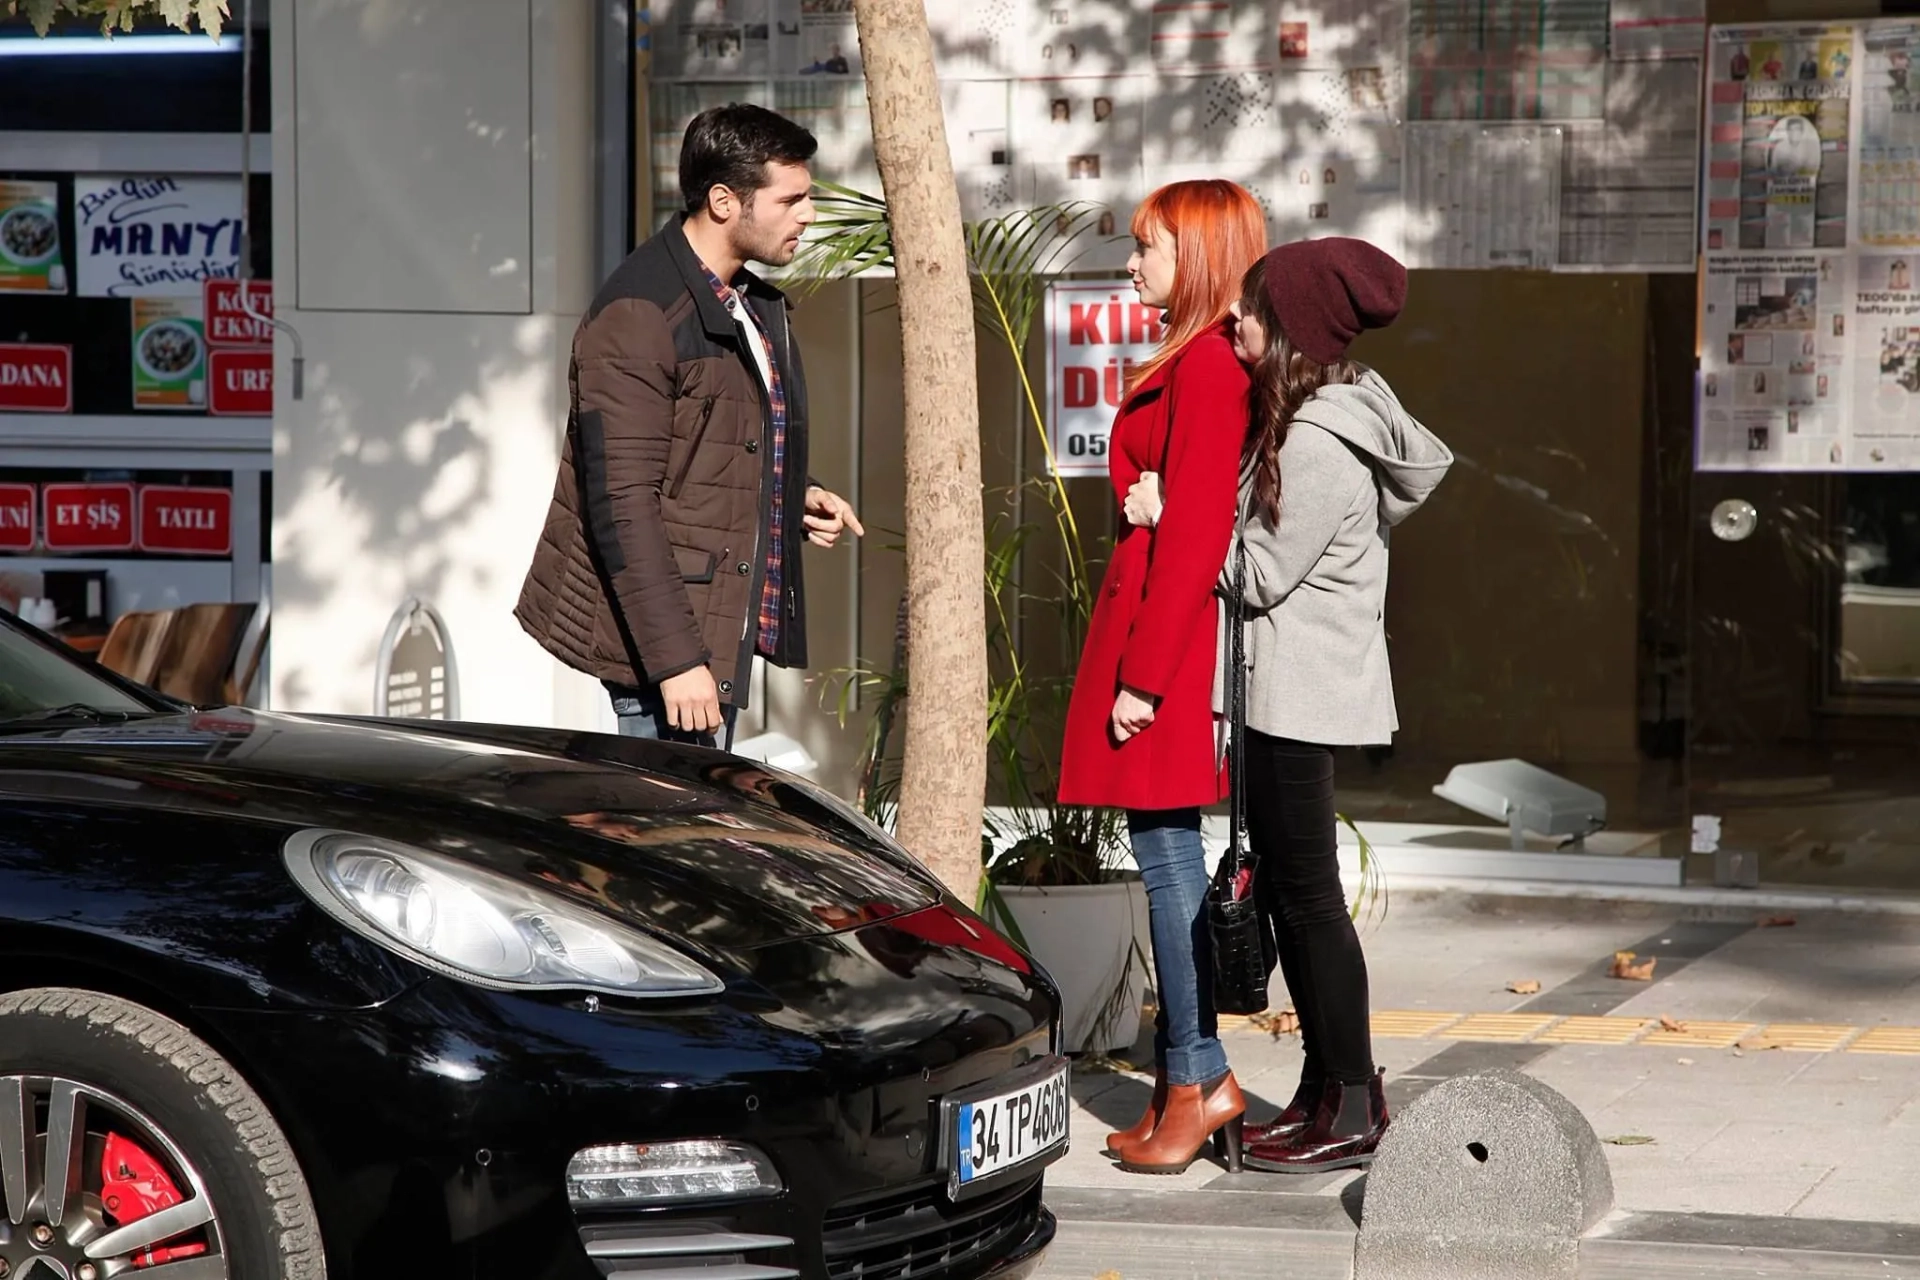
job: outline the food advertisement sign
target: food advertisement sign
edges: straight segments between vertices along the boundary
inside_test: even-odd
[[[181,297],[199,300],[207,280],[238,277],[242,202],[238,178],[104,175],[86,175],[74,180],[74,205],[79,293],[91,297]]]
[[[173,410],[202,411],[207,407],[206,348],[201,304],[198,298],[136,298],[132,300],[134,408],[144,410]]]
[[[0,181],[0,293],[13,292],[66,294],[68,281],[60,234],[57,183],[36,181]]]

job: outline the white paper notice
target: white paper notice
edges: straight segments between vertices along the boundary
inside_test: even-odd
[[[1398,258],[1404,254],[1404,207],[1402,201],[1402,130],[1395,114],[1401,88],[1395,66],[1289,73],[1280,79],[1281,132],[1285,140],[1273,192],[1277,206],[1275,241],[1334,235],[1362,238]]]
[[[1281,0],[1278,13],[1278,66],[1283,70],[1319,70],[1404,65],[1406,38],[1406,7],[1377,0]],[[1395,96],[1396,112],[1403,96]]]
[[[941,85],[947,133],[957,181],[961,190],[962,217],[968,221],[979,221],[1011,213],[1019,204],[1011,137],[1010,99],[1013,85],[1004,81],[947,81]]]
[[[1849,449],[1851,469],[1920,469],[1920,292],[1915,289],[1916,255],[1904,253],[1864,254],[1855,261],[1854,292],[1849,342],[1853,376]]]
[[[1861,30],[1862,55],[1859,74],[1860,134],[1856,142],[1858,207],[1857,234],[1860,244],[1875,246],[1920,246],[1920,84],[1914,65],[1920,52],[1920,22],[1870,24]]]
[[[1025,0],[1020,12],[1025,32],[1018,46],[1017,68],[1025,76],[1121,75],[1142,70],[1149,39],[1148,15],[1143,5],[1116,3],[1112,0]]]
[[[779,75],[843,77],[863,75],[852,0],[779,0],[774,57]]]
[[[1271,0],[1159,0],[1150,7],[1150,35],[1153,65],[1163,70],[1184,73],[1271,68],[1277,63],[1279,52],[1272,20]]]
[[[1554,265],[1559,243],[1559,192],[1565,131],[1556,126],[1430,124],[1408,126],[1405,163],[1406,263],[1414,267],[1475,269],[1494,268],[1545,269]]]
[[[1190,165],[1230,159],[1272,162],[1283,144],[1275,72],[1243,72],[1200,76],[1164,76],[1155,84],[1145,112],[1146,162],[1150,178],[1162,165]]]
[[[1834,470],[1844,458],[1844,320],[1837,338],[1832,320],[1821,321],[1844,296],[1844,257],[1809,252],[1800,254],[1709,254],[1703,290],[1700,417],[1695,464],[1702,470]]]
[[[652,11],[651,37],[653,66],[660,79],[740,80],[762,78],[773,74],[772,31],[768,0],[658,0]]]
[[[1609,0],[1559,0],[1554,4],[1514,4],[1506,0],[1410,0],[1408,27],[1408,96],[1406,115],[1409,120],[1563,120],[1598,118],[1603,114],[1609,32]]]
[[[1567,126],[1561,205],[1560,267],[1640,271],[1691,271],[1695,269],[1698,206],[1700,61],[1696,59],[1615,64],[1609,79],[1607,121]]]
[[[876,195],[880,193],[880,180],[874,156],[866,84],[863,78],[815,77],[774,82],[774,110],[812,131],[819,145],[810,167],[818,178]]]
[[[1027,162],[1028,182],[1025,201],[1029,207],[1086,202],[1106,206],[1091,235],[1082,237],[1070,250],[1075,270],[1119,270],[1131,251],[1128,225],[1135,206],[1153,184],[1143,172],[1141,155],[1145,100],[1154,83],[1150,77],[1030,80],[1014,85],[1013,100],[1015,145]]]
[[[926,10],[933,41],[939,79],[1006,79],[1025,65],[1020,55],[1029,33],[1030,3],[1011,0],[966,0],[960,3],[931,4]]]
[[[1705,42],[1706,18],[1705,0],[1610,0],[1610,57],[1617,61],[1654,60],[1676,58],[1699,59]]]

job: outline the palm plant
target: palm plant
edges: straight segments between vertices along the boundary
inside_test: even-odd
[[[1078,249],[1097,226],[1104,207],[1086,201],[1024,209],[965,228],[976,318],[990,337],[1004,345],[1016,371],[1029,421],[1047,462],[1046,473],[1018,487],[1037,496],[1046,515],[1038,522],[999,517],[989,527],[986,573],[990,667],[988,735],[991,773],[1006,809],[989,817],[984,843],[990,881],[1028,884],[1090,884],[1107,878],[1108,856],[1119,849],[1119,813],[1056,803],[1058,733],[1071,687],[1070,676],[1041,675],[1020,648],[1015,622],[1024,606],[1045,606],[1056,616],[1063,657],[1077,656],[1090,617],[1096,586],[1073,508],[1057,468],[1027,350],[1048,277],[1070,270]],[[794,289],[803,294],[828,279],[891,267],[893,250],[884,200],[849,188],[822,181],[813,236],[792,267]],[[891,816],[893,789],[886,762],[887,744],[905,688],[904,634],[897,634],[891,669],[840,672],[840,710],[846,716],[853,686],[877,695],[876,712],[863,747],[861,802],[877,821]],[[1062,557],[1044,591],[1023,590],[1020,568],[1032,539],[1049,526]]]

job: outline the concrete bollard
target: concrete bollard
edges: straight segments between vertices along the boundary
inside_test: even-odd
[[[1394,1116],[1366,1180],[1361,1225],[1355,1248],[1354,1280],[1570,1280],[1577,1277],[1579,1240],[1612,1209],[1613,1191],[1606,1156],[1590,1123],[1564,1096],[1525,1074],[1501,1070],[1446,1079]]]

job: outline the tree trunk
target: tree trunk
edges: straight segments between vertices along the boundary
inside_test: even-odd
[[[890,218],[903,340],[906,558],[909,642],[908,697],[897,835],[963,902],[974,903],[981,869],[981,835],[987,768],[987,668],[984,586],[984,537],[974,323],[962,221],[923,0],[854,0],[876,155]]]

